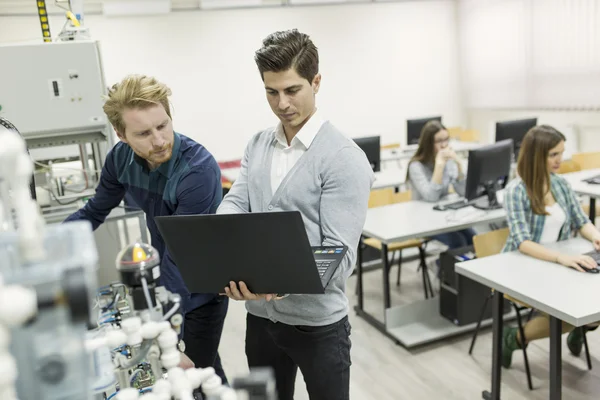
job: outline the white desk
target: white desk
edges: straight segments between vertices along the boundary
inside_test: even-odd
[[[406,182],[406,170],[398,168],[390,168],[375,173],[375,181],[372,188],[373,190],[394,187],[400,187]],[[222,176],[233,183],[239,176],[240,168],[228,168],[221,171]]]
[[[434,203],[430,203],[422,201],[411,201],[402,203],[369,209],[363,229],[363,235],[375,238],[386,244],[418,237],[428,236],[460,230],[481,223],[491,223],[504,221],[506,214],[503,209],[488,211],[480,210],[470,207],[455,211],[437,211],[433,210]]]
[[[364,236],[375,238],[383,243],[384,251],[382,251],[384,307],[385,322],[380,321],[363,309],[364,299],[362,276],[363,268],[360,261],[362,257],[362,236],[359,248],[359,261],[357,265],[358,295],[358,304],[355,308],[356,313],[381,332],[396,342],[408,348],[421,345],[473,330],[476,323],[463,326],[457,326],[439,314],[439,299],[434,297],[403,306],[391,307],[388,267],[388,259],[384,256],[387,245],[393,242],[460,230],[477,224],[501,222],[505,220],[505,211],[501,209],[490,211],[477,210],[470,207],[456,211],[433,211],[433,204],[419,201],[411,201],[369,209],[363,231]],[[491,320],[483,321],[484,326],[489,325]],[[470,214],[464,218],[457,218],[466,214]],[[423,272],[427,274],[424,267]]]
[[[600,198],[600,185],[583,182],[583,180],[600,175],[600,169],[591,169],[582,171],[564,174],[562,175],[570,184],[577,195],[590,196],[590,204],[589,217],[593,224],[594,223],[596,214],[595,205],[596,198]]]
[[[600,291],[600,274],[582,273],[560,265],[535,259],[516,252],[511,252],[455,264],[455,272],[495,289],[493,308],[494,317],[492,383],[492,392],[484,392],[484,398],[498,400],[500,396],[502,337],[502,318],[503,294],[505,293],[550,315],[551,334],[550,339],[550,400],[557,400],[561,398],[561,320],[576,326],[580,326],[600,320],[600,303],[597,298]],[[593,250],[592,245],[586,240],[579,238],[552,244],[547,247],[566,253],[580,254]]]

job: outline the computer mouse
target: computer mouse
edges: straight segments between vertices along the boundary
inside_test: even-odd
[[[585,268],[582,268],[586,271],[585,272],[589,273],[593,273],[595,274],[600,273],[600,268],[596,267],[598,268],[589,269]]]

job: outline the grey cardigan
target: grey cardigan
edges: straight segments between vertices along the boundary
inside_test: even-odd
[[[433,168],[430,166],[418,161],[411,162],[408,169],[408,176],[413,200],[422,200],[430,202],[436,202],[448,194],[450,184],[452,184],[454,189],[459,195],[464,196],[465,194],[466,178],[458,180],[459,172],[455,160],[449,160],[446,164],[443,173],[442,180],[442,184],[438,184],[431,181],[433,174]]]
[[[280,300],[268,302],[261,300],[246,301],[247,311],[256,316],[291,325],[324,326],[338,321],[348,314],[348,300],[345,294],[346,281],[355,265],[357,247],[366,217],[370,190],[374,180],[374,175],[363,151],[328,122],[324,122],[311,145],[285,177],[273,196],[270,179],[275,137],[275,128],[270,128],[255,135],[246,147],[239,176],[217,210],[218,214],[254,212],[300,211],[312,246],[326,245],[331,246],[347,245],[349,249],[323,295],[290,295]]]

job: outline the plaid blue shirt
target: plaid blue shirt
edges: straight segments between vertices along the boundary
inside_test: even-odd
[[[504,207],[507,213],[508,224],[510,233],[502,252],[508,252],[517,250],[522,242],[527,240],[539,243],[543,231],[546,215],[534,215],[524,182],[518,178],[509,183],[505,191],[504,200]],[[551,191],[556,201],[565,212],[566,220],[560,231],[557,241],[565,240],[571,237],[573,230],[577,231],[589,221],[568,182],[563,177],[551,173]]]
[[[212,300],[217,294],[209,294],[189,293],[178,269],[171,258],[160,233],[154,221],[154,216],[161,216],[189,214],[214,214],[222,199],[222,192],[220,168],[210,152],[204,147],[188,137],[175,133],[171,159],[154,170],[149,171],[146,161],[137,156],[127,144],[120,142],[114,146],[107,155],[96,191],[95,196],[88,201],[85,206],[70,216],[64,221],[85,220],[90,222],[94,230],[103,222],[113,208],[117,207],[126,195],[145,212],[152,245],[156,248],[161,256],[161,283],[168,290],[181,295],[185,311],[190,311]]]

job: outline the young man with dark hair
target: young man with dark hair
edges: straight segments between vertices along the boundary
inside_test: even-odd
[[[292,400],[298,366],[304,377],[311,400],[344,400],[349,398],[350,352],[350,325],[348,319],[348,300],[345,294],[345,285],[355,263],[356,250],[366,216],[369,195],[374,175],[365,155],[353,142],[330,123],[322,120],[315,106],[315,96],[321,84],[317,49],[308,36],[295,30],[272,33],[256,53],[255,60],[264,83],[268,103],[280,122],[275,128],[266,129],[253,137],[246,148],[239,177],[217,210],[218,214],[257,212],[300,211],[312,246],[348,246],[348,252],[322,295],[293,295],[278,297],[272,294],[252,294],[243,282],[232,282],[224,291],[230,299],[247,300],[246,356],[250,367],[271,366],[274,370],[280,400]]]

